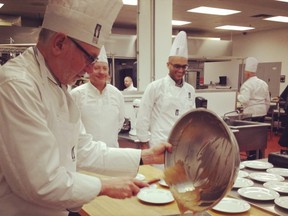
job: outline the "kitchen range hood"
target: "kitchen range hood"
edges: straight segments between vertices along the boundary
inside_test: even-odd
[[[231,60],[232,56],[232,41],[224,40],[218,40],[200,39],[188,38],[188,50],[189,60],[196,61],[206,62],[221,61],[227,61]],[[116,57],[132,58],[136,58],[137,48],[137,35],[128,35],[112,34],[109,38],[105,44],[107,55]],[[13,38],[13,44],[27,44],[36,43],[38,38],[38,34],[41,28],[9,26],[11,27],[0,27],[0,46],[11,43],[11,38]]]
[[[188,51],[189,59],[192,60],[203,62],[204,62],[227,61],[231,59],[232,53],[232,41],[222,40],[197,39],[192,39],[188,38]]]

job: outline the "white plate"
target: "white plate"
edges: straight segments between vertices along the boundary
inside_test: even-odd
[[[249,173],[245,171],[239,170],[237,177],[242,177],[243,178],[249,176]]]
[[[288,196],[282,196],[284,197],[279,197],[274,200],[275,204],[278,205],[278,206],[288,210]]]
[[[159,182],[160,185],[165,187],[169,187],[169,186],[165,181],[164,179],[161,179]]]
[[[241,213],[247,211],[251,208],[250,204],[247,202],[243,200],[231,198],[227,198],[225,197],[215,206],[211,209],[218,211],[226,213]]]
[[[285,178],[279,175],[270,173],[262,172],[252,172],[254,173],[250,173],[249,176],[252,179],[260,182],[277,181],[284,181],[285,179]]]
[[[254,185],[254,182],[252,180],[240,177],[237,177],[233,186],[233,188],[236,188],[249,187]]]
[[[245,165],[241,162],[239,166],[239,169],[244,169],[245,167]]]
[[[269,173],[277,174],[282,176],[284,177],[288,177],[288,169],[286,168],[272,168],[265,170]]]
[[[262,185],[266,188],[268,188],[276,191],[282,193],[288,193],[288,182],[283,182],[273,181],[269,181],[265,183]]]
[[[241,163],[243,164],[243,165],[248,168],[260,170],[272,168],[273,166],[274,165],[268,162],[262,161],[245,161]]]
[[[280,196],[279,193],[273,190],[265,188],[259,187],[246,187],[238,189],[238,193],[242,196],[246,198],[252,199],[255,200],[263,201],[274,200],[274,199],[279,197]]]
[[[159,189],[143,189],[145,190],[140,190],[140,191],[137,195],[138,199],[139,199],[142,201],[155,204],[164,204],[169,203],[175,200],[172,194],[169,190]]]
[[[145,177],[143,174],[138,173],[135,178],[136,179],[142,181],[146,178]]]

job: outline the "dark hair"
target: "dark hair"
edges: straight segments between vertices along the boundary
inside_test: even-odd
[[[40,41],[44,42],[54,33],[55,33],[54,31],[44,28],[42,28],[39,34],[38,41]]]

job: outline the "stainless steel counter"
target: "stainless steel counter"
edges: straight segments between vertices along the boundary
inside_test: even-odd
[[[219,88],[221,89],[215,88],[208,88],[206,89],[195,89],[195,92],[198,93],[218,92],[236,92],[239,90],[232,88],[234,89],[229,88],[225,89],[226,88]]]
[[[119,146],[122,148],[128,148],[126,147],[140,149],[140,146],[139,141],[137,137],[138,136],[133,136],[128,134],[130,133],[119,133],[118,138]]]

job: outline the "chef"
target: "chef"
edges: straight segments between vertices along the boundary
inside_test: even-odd
[[[252,120],[263,122],[268,110],[270,106],[270,99],[269,88],[266,82],[258,78],[256,73],[258,65],[258,60],[253,57],[247,57],[245,64],[244,75],[245,81],[242,85],[239,93],[237,97],[238,100],[244,108],[243,112],[245,113],[252,114]]]
[[[177,34],[177,35],[173,42],[168,59],[167,66],[169,73],[164,78],[154,81],[148,85],[142,97],[136,123],[137,136],[141,142],[143,148],[159,145],[159,142],[167,141],[170,131],[177,120],[186,112],[194,108],[195,108],[195,90],[193,86],[184,81],[184,76],[188,67],[188,60],[187,37],[186,32],[182,31]]]
[[[140,164],[146,164],[163,163],[165,149],[171,150],[171,145],[162,144],[157,148],[145,150],[130,149],[108,148],[105,143],[92,141],[92,136],[85,133],[80,121],[80,113],[67,90],[67,85],[73,83],[87,72],[91,73],[101,47],[110,33],[112,25],[122,5],[122,0],[49,0],[37,45],[28,49],[20,55],[0,67],[0,102],[1,106],[0,119],[2,126],[0,130],[0,215],[11,216],[39,216],[66,216],[72,212],[78,212],[83,205],[102,195],[114,198],[123,199],[137,194],[141,187],[149,186],[145,183],[134,179],[136,175]],[[113,178],[99,178],[78,172],[80,170],[84,170],[114,176]]]
[[[124,99],[122,93],[115,87],[110,84],[106,83],[109,75],[109,67],[105,48],[103,45],[98,56],[98,61],[94,64],[92,73],[89,74],[89,78],[90,82],[88,82],[75,88],[70,92],[74,101],[75,101],[81,112],[81,118],[87,133],[89,133],[93,136],[93,140],[98,141],[100,140],[105,142],[109,147],[119,147],[118,140],[118,134],[122,127],[124,122]]]
[[[252,114],[252,121],[260,122],[264,122],[264,119],[267,113],[270,106],[270,97],[269,88],[266,82],[258,78],[256,74],[257,69],[258,65],[258,60],[253,57],[248,57],[245,62],[244,76],[245,80],[240,89],[240,91],[237,96],[238,100],[244,108],[243,113],[248,114]],[[256,159],[256,151],[253,151],[248,152],[247,160],[251,160]],[[260,154],[260,158],[262,157]]]

